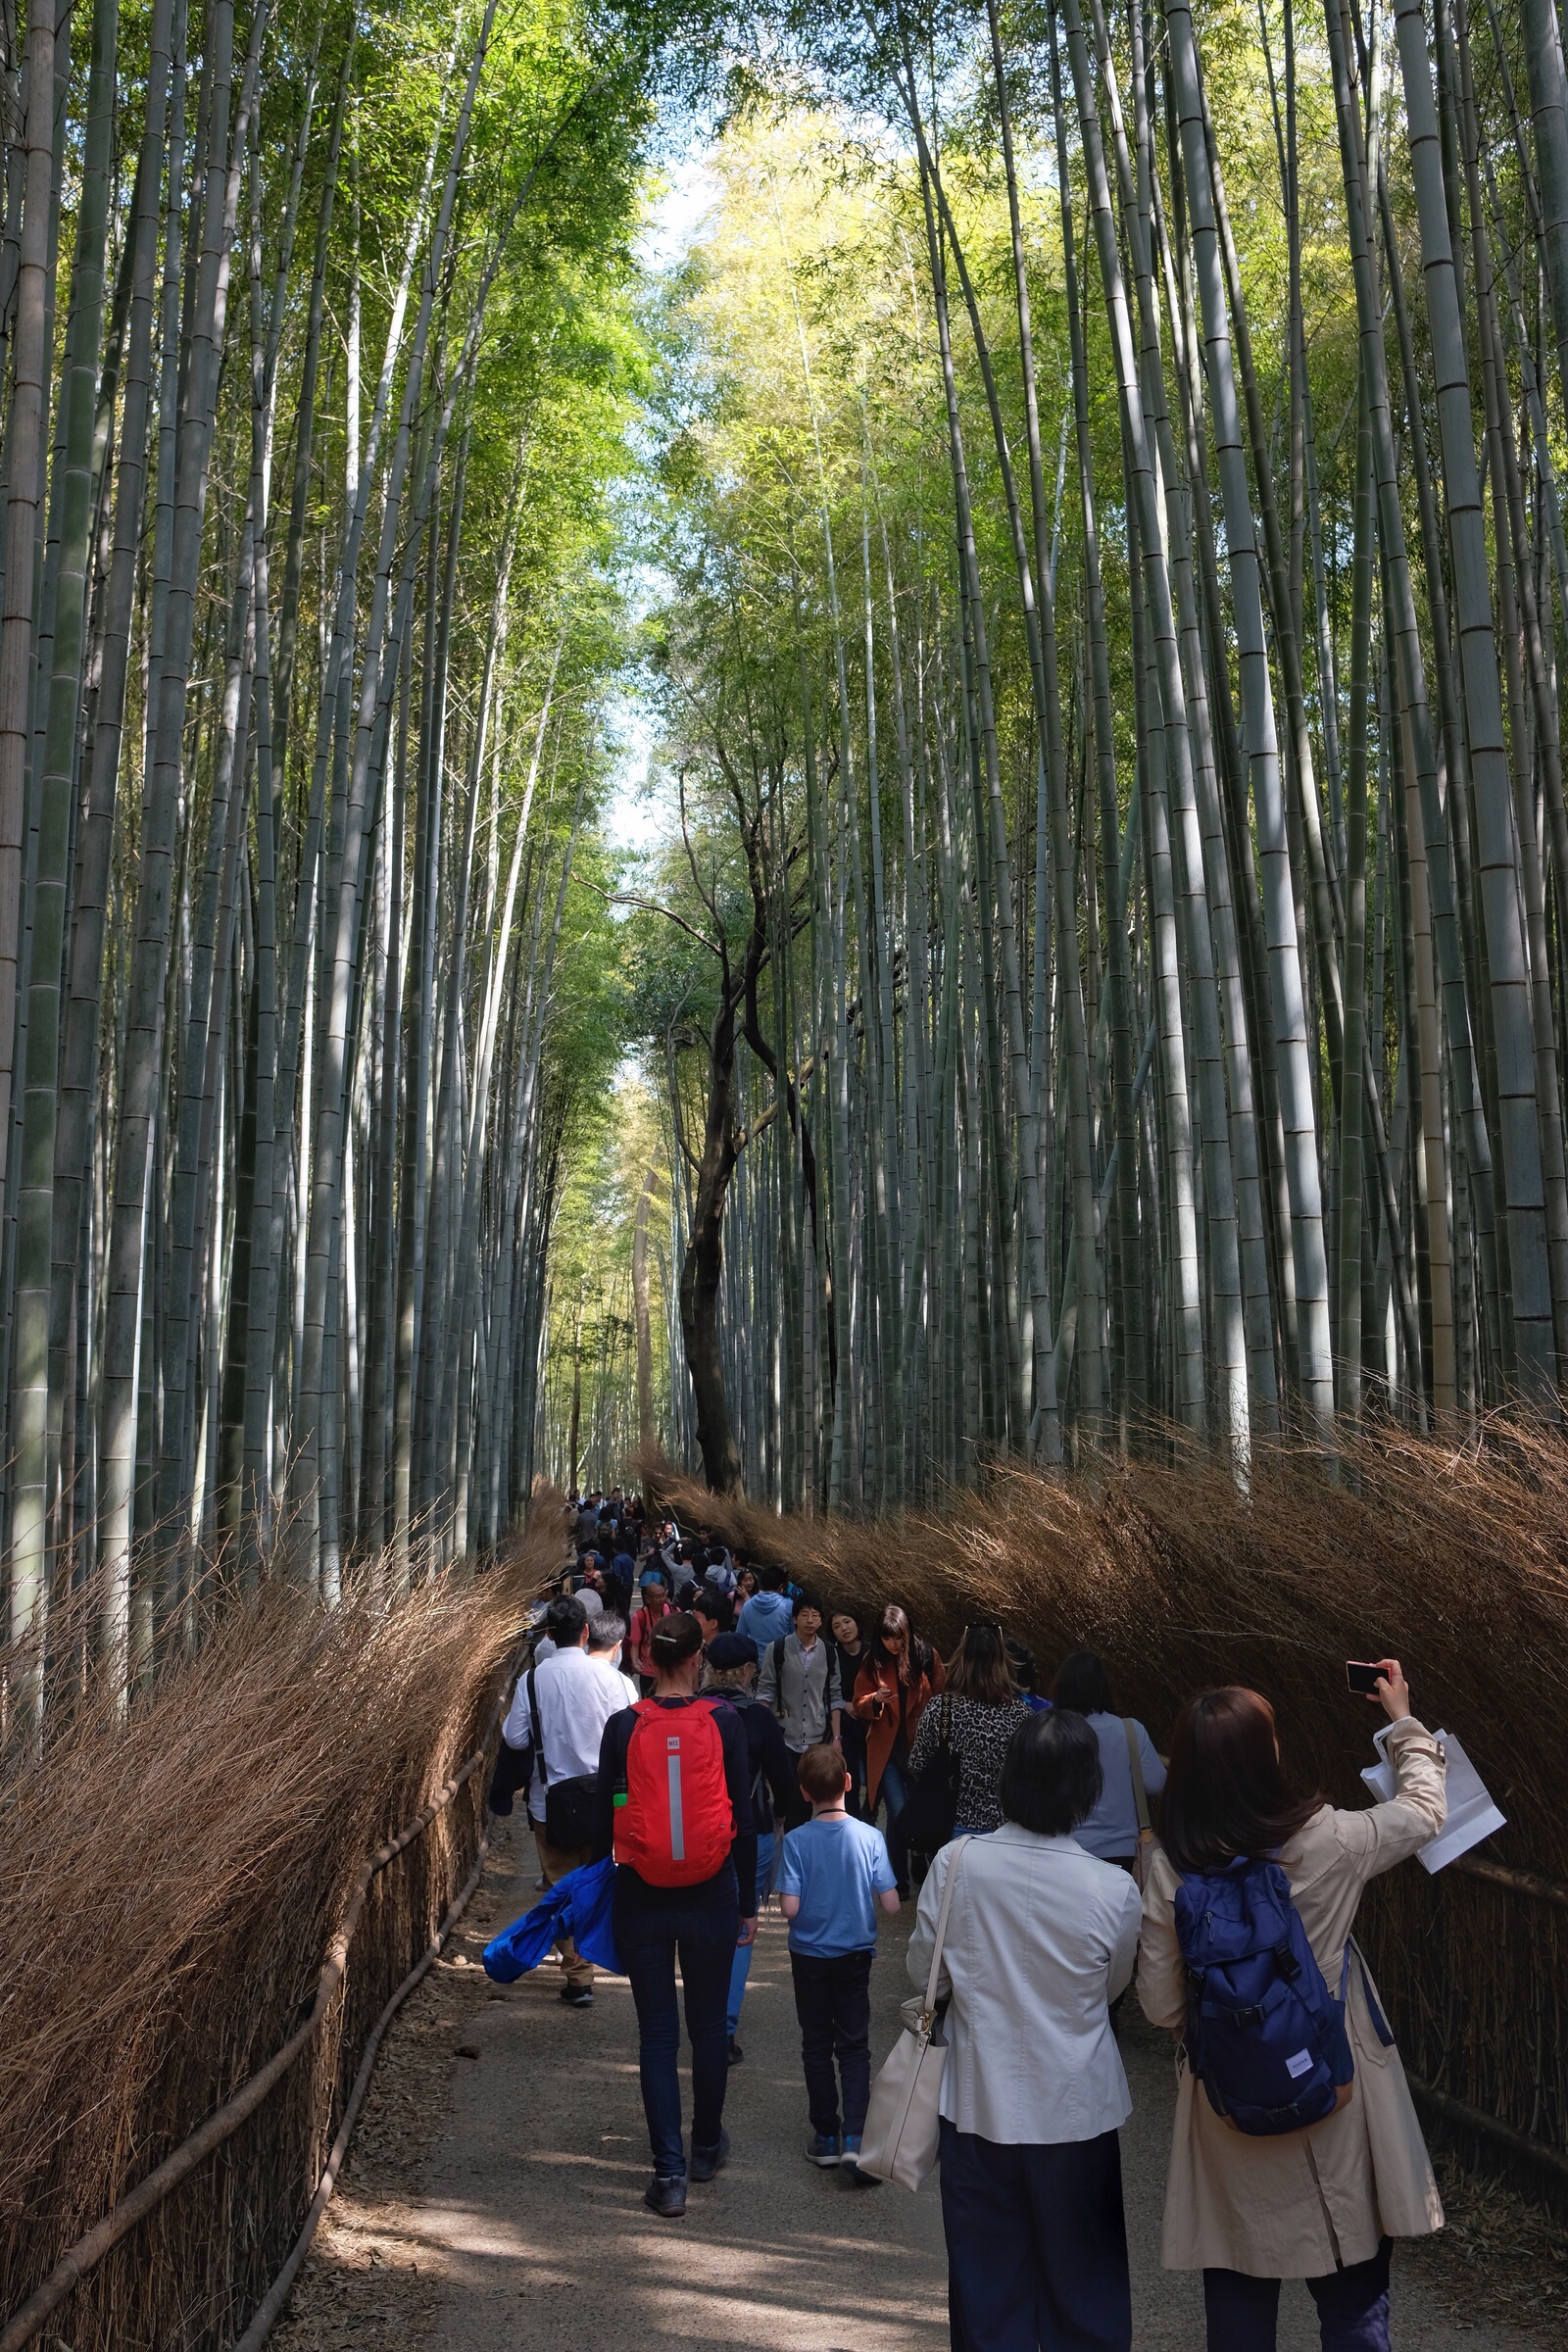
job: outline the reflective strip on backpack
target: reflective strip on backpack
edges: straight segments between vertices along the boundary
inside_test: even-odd
[[[678,1736],[667,1740],[671,1861],[677,1863],[685,1861],[685,1851],[681,1789],[680,1741]]]

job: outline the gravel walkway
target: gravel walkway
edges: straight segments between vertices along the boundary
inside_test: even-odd
[[[808,2132],[783,1923],[765,1918],[741,2026],[746,2062],[730,2074],[730,2164],[710,2186],[692,2188],[684,2223],[654,2222],[641,2200],[649,2176],[630,1988],[604,1977],[591,2011],[564,2009],[552,1968],[474,2007],[465,2044],[478,2055],[455,2064],[445,2129],[430,2152],[418,2199],[418,2236],[441,2278],[427,2339],[430,2352],[608,2351],[619,2345],[729,2345],[780,2352],[935,2352],[948,2343],[941,2201],[934,2181],[915,2198],[895,2187],[860,2189],[803,2161]],[[1159,2211],[1174,2090],[1167,2049],[1128,2000],[1123,2044],[1137,2113],[1122,2135],[1138,2352],[1202,2352],[1200,2281],[1159,2271]],[[1451,2315],[1452,2292],[1417,2258],[1396,2258],[1396,2341],[1403,2352],[1521,2352],[1532,2339],[1476,2312]],[[874,2057],[889,2049],[905,1985],[908,1913],[886,1929],[872,1983]],[[498,1854],[486,1921],[471,1945],[531,1899],[531,1852]],[[1281,2310],[1280,2352],[1309,2352],[1317,2333],[1305,2288],[1288,2286]]]
[[[746,2062],[732,2072],[726,2116],[734,2154],[713,2184],[692,2190],[684,2223],[657,2223],[641,2203],[650,2169],[637,2081],[634,2010],[624,1981],[602,1979],[591,2011],[563,2007],[553,1966],[500,1993],[476,1965],[485,1938],[532,1900],[532,1846],[516,1828],[503,1833],[473,1914],[387,2059],[365,2137],[277,2342],[284,2352],[332,2352],[368,2342],[429,2352],[614,2352],[624,2346],[765,2347],[767,2352],[937,2352],[949,2342],[939,2191],[864,2190],[803,2161],[808,2131],[783,1923],[765,1918],[741,2026]],[[1159,2217],[1173,2089],[1168,2051],[1128,2001],[1121,2034],[1136,2110],[1122,2136],[1138,2352],[1202,2352],[1200,2282],[1158,2269]],[[1396,2342],[1402,2352],[1536,2352],[1543,2340],[1476,2308],[1462,2274],[1438,2251],[1398,2252],[1396,2265]],[[892,2044],[909,1914],[886,1927],[873,1981],[874,2057]],[[1317,2332],[1305,2288],[1286,2288],[1279,2352],[1316,2352]]]

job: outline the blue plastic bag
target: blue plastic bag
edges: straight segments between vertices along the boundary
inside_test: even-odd
[[[569,1937],[581,1957],[612,1974],[624,1975],[613,1936],[612,1901],[615,1865],[612,1856],[570,1872],[532,1908],[499,1933],[484,1949],[483,1964],[487,1975],[496,1983],[509,1984],[540,1965],[558,1941]]]

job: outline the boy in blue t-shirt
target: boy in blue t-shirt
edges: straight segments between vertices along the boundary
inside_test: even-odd
[[[850,1782],[842,1751],[833,1742],[809,1746],[800,1758],[797,1778],[812,1808],[812,1820],[784,1837],[779,1885],[789,1942],[812,2135],[807,2159],[825,2169],[843,2165],[858,2183],[872,2180],[858,2168],[870,2090],[869,1978],[877,1937],[877,1898],[890,1916],[900,1908],[895,1877],[883,1834],[847,1814],[845,1800]],[[840,2138],[840,2079],[844,2100]]]

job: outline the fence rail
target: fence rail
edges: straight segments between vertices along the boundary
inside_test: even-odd
[[[349,1950],[373,1880],[427,1832],[482,1765],[501,1716],[495,1709],[480,1744],[415,1819],[369,1856],[339,1926],[328,1944],[309,2016],[272,2056],[64,2254],[47,2277],[0,2329],[0,2352],[23,2352],[104,2257],[172,2194],[207,2158],[231,2138],[283,2080],[316,2039],[345,1980]],[[278,2315],[333,2188],[387,2024],[433,1964],[478,1884],[487,1846],[481,1834],[474,1869],[445,1915],[433,1940],[384,2007],[368,2039],[333,2146],[318,2181],[306,2221],[283,2269],[235,2346],[235,2352],[256,2352]]]
[[[1450,1867],[1465,1874],[1507,1888],[1523,1896],[1568,1907],[1568,1885],[1532,1873],[1505,1866],[1471,1855],[1460,1856]]]

